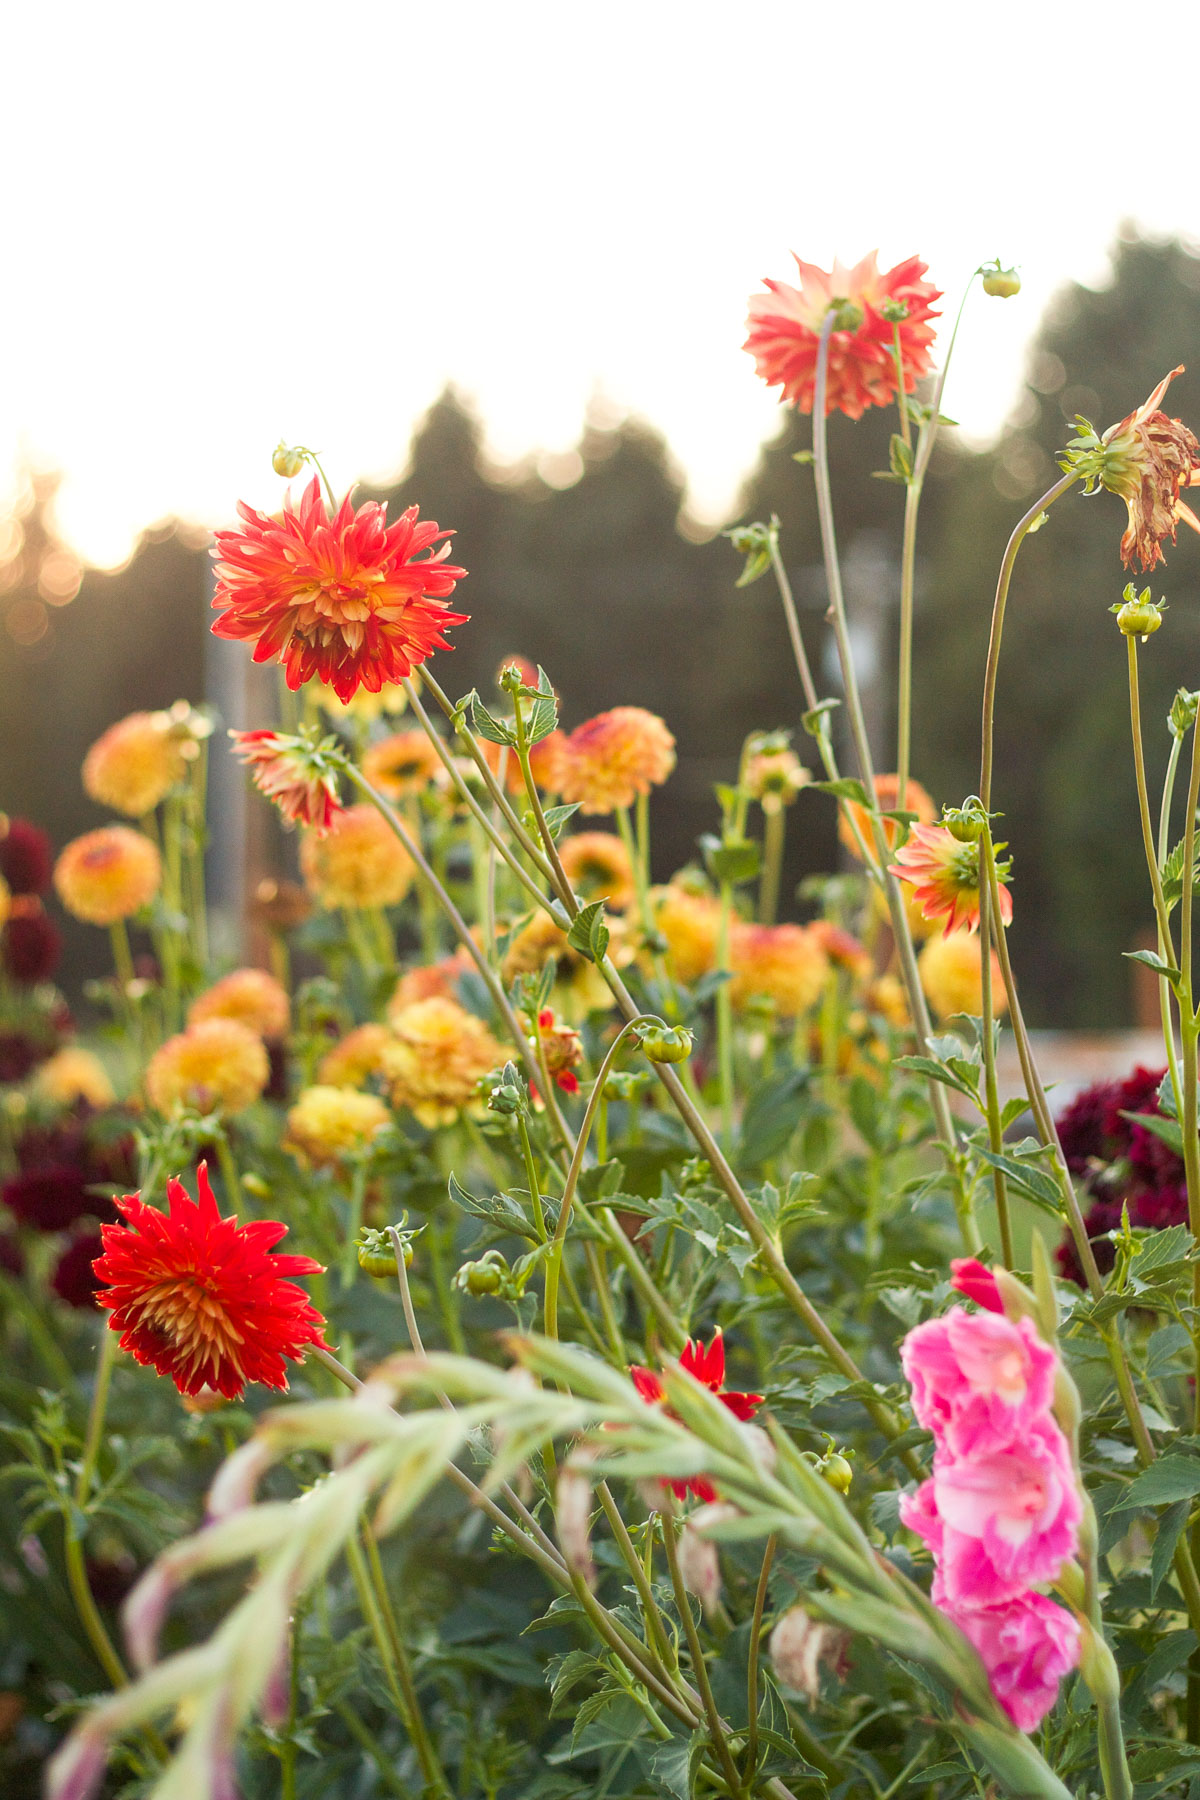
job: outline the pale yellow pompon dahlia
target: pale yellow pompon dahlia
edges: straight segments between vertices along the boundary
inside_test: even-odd
[[[154,897],[161,883],[161,862],[157,848],[146,836],[126,826],[111,826],[92,831],[70,842],[61,853],[54,868],[54,886],[65,908],[75,917],[104,927],[133,916]]]
[[[363,756],[362,769],[367,781],[388,799],[398,801],[421,795],[447,779],[440,757],[424,731],[415,729],[395,733],[371,746]]]
[[[98,1109],[112,1105],[116,1098],[113,1086],[103,1065],[92,1052],[77,1046],[67,1046],[39,1066],[33,1081],[33,1089],[36,1096],[57,1105],[69,1107],[81,1100]]]
[[[481,1078],[502,1066],[507,1054],[482,1021],[449,998],[435,997],[416,1003],[398,1013],[393,1020],[394,1042],[383,1051],[383,1068],[395,1107],[406,1106],[428,1129],[451,1123],[462,1113],[483,1109],[478,1087]]]
[[[731,986],[731,1000],[736,1010],[745,1006],[753,998],[770,998],[779,1017],[792,1019],[808,1011],[818,1001],[831,966],[818,937],[807,928],[793,924],[769,926],[737,922],[731,931],[730,958],[734,976]]]
[[[365,1023],[350,1032],[328,1051],[319,1064],[317,1072],[319,1084],[344,1089],[362,1088],[372,1076],[382,1069],[384,1048],[393,1042],[393,1035],[387,1026],[377,1023]]]
[[[674,976],[682,984],[690,986],[715,967],[720,923],[720,902],[710,892],[696,892],[675,881],[651,892],[651,903],[657,928],[667,942],[667,953]]]
[[[172,788],[185,777],[187,766],[180,737],[173,730],[168,713],[135,712],[109,727],[90,748],[82,766],[83,787],[91,799],[131,817],[141,817],[153,810]]]
[[[632,805],[636,797],[665,782],[676,764],[675,739],[662,719],[640,707],[624,706],[602,713],[580,725],[568,737],[562,749],[563,761],[559,776],[559,790],[564,803],[580,803],[583,814],[605,814]]]
[[[316,1166],[329,1166],[362,1154],[391,1121],[389,1110],[378,1096],[357,1092],[350,1088],[327,1085],[315,1085],[302,1091],[287,1117],[287,1127],[284,1143],[301,1162],[306,1161]]]
[[[945,1020],[958,1013],[979,1017],[982,1011],[981,945],[978,934],[960,928],[945,935],[932,937],[920,952],[918,966],[922,988],[939,1019]],[[999,958],[991,951],[992,997],[994,1013],[998,1016],[1008,1009]]]
[[[145,1076],[146,1095],[156,1110],[165,1115],[183,1107],[202,1113],[216,1111],[231,1115],[248,1108],[261,1094],[269,1078],[269,1058],[260,1038],[234,1019],[211,1018],[164,1042],[150,1061]]]
[[[619,835],[600,831],[577,833],[562,840],[559,846],[560,861],[572,889],[578,898],[586,903],[603,898],[611,909],[620,911],[628,907],[635,898],[634,870],[628,850]]]
[[[409,890],[415,870],[412,861],[381,815],[370,804],[360,804],[339,813],[324,836],[306,832],[301,842],[300,861],[305,883],[323,907],[327,909],[385,907],[400,901]]]
[[[213,1018],[234,1019],[264,1039],[281,1039],[287,1034],[290,1021],[290,1001],[286,990],[276,977],[258,967],[237,970],[222,978],[192,1003],[187,1015],[187,1024],[192,1026]]]

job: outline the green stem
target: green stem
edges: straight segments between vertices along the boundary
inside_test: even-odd
[[[217,1157],[225,1190],[227,1203],[235,1213],[241,1215],[244,1209],[244,1197],[236,1164],[229,1142],[226,1128],[223,1124],[216,1136]]]
[[[659,1515],[676,1604],[688,1645],[695,1681],[701,1697],[710,1739],[729,1789],[729,1793],[737,1800],[747,1792],[730,1752],[723,1724],[716,1706],[704,1656],[692,1611],[690,1597],[682,1578],[673,1521],[666,1511]]]
[[[758,1673],[762,1626],[768,1591],[769,1576],[778,1542],[776,1534],[767,1538],[756,1589],[748,1649],[747,1703],[748,1728],[745,1767],[747,1780],[752,1783],[757,1772],[759,1719]]]
[[[1180,1118],[1188,1199],[1189,1226],[1193,1236],[1200,1234],[1200,1141],[1197,1114],[1197,1038],[1200,1027],[1195,1005],[1193,973],[1193,867],[1195,855],[1196,810],[1200,800],[1200,731],[1194,727],[1183,849],[1183,883],[1180,904],[1180,979],[1182,1108]],[[1200,1313],[1195,1313],[1193,1332],[1196,1366],[1200,1372]],[[1200,1305],[1200,1267],[1193,1271],[1193,1309]],[[1194,1396],[1194,1419],[1200,1422],[1200,1388]]]
[[[722,1141],[727,1150],[733,1147],[734,1082],[732,985],[730,963],[730,947],[733,906],[733,887],[728,881],[721,881],[719,888],[719,917],[716,953],[716,971],[726,976],[717,989],[715,999],[719,1096]]]
[[[346,1544],[347,1559],[358,1593],[362,1611],[376,1645],[396,1710],[416,1752],[426,1783],[446,1797],[452,1793],[424,1727],[407,1657],[398,1633],[389,1628],[389,1609],[385,1590],[375,1573],[379,1566],[377,1548],[373,1563],[364,1555],[356,1538],[351,1535]],[[363,1533],[370,1545],[369,1534]]]
[[[897,806],[905,807],[910,772],[915,568],[917,525],[923,480],[915,471],[907,483],[902,541],[898,646],[897,732]],[[901,394],[902,417],[907,417]]]
[[[983,864],[979,894],[979,942],[981,977],[981,1031],[985,1087],[985,1100],[989,1147],[994,1155],[1002,1152],[1003,1136],[996,1067],[990,917],[992,898],[991,872],[994,866],[994,853],[989,829],[986,825],[979,841],[979,854]],[[992,1178],[1004,1267],[1011,1270],[1014,1264],[1013,1242],[1006,1180],[1002,1170],[993,1165]]]
[[[677,1655],[666,1634],[647,1574],[633,1544],[623,1519],[606,1482],[599,1482],[596,1491],[623,1559],[632,1577],[641,1605],[650,1643],[660,1663],[671,1678],[677,1680],[680,1672]]]
[[[540,1241],[544,1243],[547,1237],[545,1219],[534,1151],[523,1112],[518,1112],[516,1121],[525,1165],[531,1200]]]
[[[760,884],[758,913],[760,922],[772,926],[777,919],[786,833],[786,815],[782,804],[763,811],[764,828],[763,863]]]
[[[345,1242],[343,1246],[341,1269],[341,1285],[343,1289],[350,1287],[354,1281],[357,1269],[357,1243],[361,1228],[370,1163],[370,1154],[355,1158],[352,1168],[351,1185]]]
[[[409,1711],[409,1729],[426,1781],[448,1797],[452,1792],[425,1724],[409,1660],[388,1591],[377,1542],[373,1534],[364,1527],[363,1536],[372,1586],[379,1606],[390,1647]]]
[[[783,608],[790,641],[807,707],[810,712],[818,708],[819,702],[807,655],[800,630],[797,610],[791,585],[779,551],[777,527],[774,521],[768,535],[769,554]]]
[[[1165,980],[1159,979],[1160,1014],[1165,1047],[1169,1063],[1177,1118],[1182,1114],[1182,1092],[1172,1008],[1172,990]],[[1160,869],[1167,859],[1169,847],[1170,817],[1175,783],[1182,747],[1182,736],[1173,732],[1171,746],[1160,808],[1158,838],[1158,862]],[[1158,955],[1165,957],[1167,952],[1160,935],[1158,945]]]
[[[1144,851],[1150,877],[1160,943],[1165,945],[1164,955],[1174,970],[1175,958],[1167,909],[1163,891],[1151,819],[1145,767],[1141,721],[1137,639],[1130,634],[1127,639],[1130,708],[1136,784]]]

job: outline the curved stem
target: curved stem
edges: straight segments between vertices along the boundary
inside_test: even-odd
[[[748,1780],[753,1781],[757,1766],[759,1721],[758,1672],[762,1625],[768,1591],[769,1576],[778,1542],[777,1536],[773,1534],[767,1538],[756,1589],[748,1648],[747,1704],[748,1729],[745,1767]]]
[[[800,630],[798,616],[792,589],[778,547],[778,535],[773,526],[768,535],[769,555],[783,606],[789,637],[807,706],[810,712],[818,707],[819,701]]]

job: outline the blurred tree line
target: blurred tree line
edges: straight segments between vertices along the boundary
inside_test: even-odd
[[[567,486],[556,486],[529,468],[497,472],[485,462],[480,423],[454,393],[444,394],[417,430],[403,480],[377,496],[456,528],[454,556],[471,571],[459,595],[473,617],[436,661],[439,680],[454,695],[490,684],[503,657],[519,651],[543,663],[560,691],[567,728],[612,704],[637,703],[663,714],[678,738],[680,768],[655,803],[656,873],[664,876],[694,855],[697,834],[713,825],[712,783],[730,779],[747,732],[792,727],[798,748],[812,761],[799,719],[803,704],[772,579],[738,591],[739,560],[724,537],[705,534],[683,512],[683,485],[660,435],[638,422],[588,423]],[[1012,591],[1001,672],[995,800],[1015,857],[1015,949],[1033,1022],[1080,1026],[1124,1024],[1129,1016],[1129,948],[1150,925],[1130,757],[1124,645],[1107,611],[1124,585],[1116,548],[1125,517],[1119,500],[1070,493],[1022,551]],[[1153,244],[1125,235],[1114,250],[1112,284],[1098,291],[1071,285],[1056,298],[1031,347],[1027,381],[1008,426],[993,449],[974,454],[945,436],[925,491],[919,573],[915,771],[939,801],[958,801],[978,783],[979,695],[996,569],[1012,524],[1056,475],[1055,455],[1081,412],[1102,428],[1127,415],[1200,336],[1200,261],[1179,243]],[[197,532],[176,527],[147,534],[124,569],[68,579],[50,527],[52,492],[43,484],[0,540],[0,807],[40,820],[59,844],[103,820],[81,791],[77,769],[93,738],[123,713],[204,694],[209,562]],[[851,567],[851,610],[891,631],[903,490],[871,478],[885,466],[895,410],[875,411],[856,424],[835,416],[829,432],[839,539]],[[819,688],[839,691],[823,621],[824,595],[811,473],[792,459],[811,442],[811,422],[789,409],[746,483],[737,518],[781,517],[784,550]],[[1188,598],[1200,550],[1186,531],[1153,586],[1173,604],[1141,662],[1151,783],[1166,764],[1166,709],[1177,686],[1200,686],[1200,617]],[[791,815],[788,885],[837,861],[831,803],[804,794]],[[68,981],[104,962],[100,933],[72,937]],[[1181,379],[1169,409],[1200,422],[1200,407]],[[891,695],[884,690],[877,706],[880,745],[891,745]]]

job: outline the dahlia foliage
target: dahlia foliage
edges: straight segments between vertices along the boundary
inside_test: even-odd
[[[739,525],[734,586],[779,570],[798,681],[794,716],[764,722],[724,774],[697,855],[679,870],[654,855],[654,827],[679,789],[668,721],[636,703],[587,716],[534,660],[510,657],[487,692],[443,693],[449,604],[465,572],[418,509],[332,501],[323,477],[218,535],[215,632],[280,665],[280,715],[230,734],[185,702],[113,721],[82,770],[86,795],[116,817],[54,847],[34,821],[0,816],[0,1295],[5,1303],[0,1789],[55,1800],[391,1793],[461,1800],[1191,1795],[1200,1768],[1196,1228],[1200,1223],[1193,828],[1175,791],[1199,697],[1182,687],[1160,746],[1167,788],[1151,808],[1136,659],[1170,652],[1148,591],[1112,607],[1127,643],[1139,829],[1155,948],[1138,952],[1162,991],[1163,1056],[1050,1105],[1018,978],[1037,929],[996,831],[1009,779],[992,755],[1004,609],[1021,604],[1020,531],[1002,575],[984,701],[978,793],[933,796],[913,769],[908,648],[922,474],[944,425],[932,376],[939,291],[917,256],[881,272],[874,254],[751,299],[748,348],[760,376],[801,412],[897,407],[891,475],[907,485],[894,755],[875,768],[841,592],[823,419],[795,481],[816,481],[842,704],[816,687],[784,579],[778,522]],[[1100,486],[1126,501],[1121,559],[1153,568],[1200,463],[1191,428],[1161,411],[1171,376],[1116,426],[1079,432],[1044,514]],[[207,912],[208,758],[231,755],[278,868],[258,868],[238,918]],[[64,928],[111,952],[112,972],[69,1001],[54,984]],[[836,807],[840,870],[798,889],[784,879],[788,844],[815,839]],[[272,462],[294,480],[313,453],[281,444]],[[1013,295],[1010,269],[980,270],[988,295]]]

